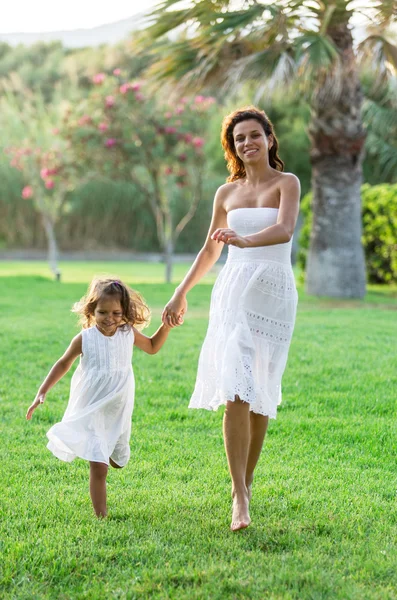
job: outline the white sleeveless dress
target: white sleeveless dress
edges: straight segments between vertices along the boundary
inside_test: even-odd
[[[109,457],[120,466],[125,466],[130,456],[131,417],[133,412],[135,384],[131,361],[134,341],[133,330],[119,328],[112,337],[105,336],[95,327],[82,330],[82,353],[79,364],[72,377],[69,403],[61,422],[54,425],[47,433],[49,441],[47,447],[59,459],[69,462],[78,457],[91,461],[109,464]]]
[[[296,316],[297,294],[291,263],[291,241],[284,244],[253,248],[240,249],[229,245],[227,261],[217,279],[212,292],[208,330],[200,354],[196,384],[189,407],[213,410],[238,396],[241,400],[250,403],[250,410],[276,419],[277,407],[281,401],[281,382],[287,359]],[[277,223],[278,208],[239,208],[228,212],[228,227],[245,237]]]

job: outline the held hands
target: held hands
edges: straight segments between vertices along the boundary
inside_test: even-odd
[[[34,410],[40,405],[44,403],[45,398],[46,394],[44,393],[38,393],[35,399],[29,408],[27,412],[26,417],[27,420],[31,420]]]
[[[162,321],[164,325],[171,328],[182,325],[184,321],[183,317],[187,310],[187,299],[183,296],[175,295],[171,299],[165,307],[162,314]]]
[[[211,239],[218,243],[223,242],[228,245],[232,245],[240,248],[244,248],[249,246],[248,240],[244,237],[237,234],[234,230],[230,229],[224,229],[216,229],[212,235],[211,234]]]

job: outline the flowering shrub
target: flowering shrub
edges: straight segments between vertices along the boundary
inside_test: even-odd
[[[184,97],[170,105],[161,104],[148,92],[144,81],[123,81],[121,69],[115,69],[112,75],[97,74],[93,78],[94,85],[88,97],[77,106],[69,109],[65,115],[62,136],[71,142],[76,161],[90,170],[114,180],[132,181],[145,197],[153,213],[157,227],[158,238],[164,250],[168,252],[173,248],[176,238],[193,215],[201,194],[205,156],[205,136],[209,113],[215,101],[212,97],[198,96],[192,99]]]

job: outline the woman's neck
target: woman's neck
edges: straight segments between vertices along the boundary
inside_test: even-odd
[[[274,169],[267,163],[262,163],[255,165],[246,165],[246,176],[245,180],[246,184],[254,188],[259,186],[267,182],[272,179],[276,176],[278,172]]]

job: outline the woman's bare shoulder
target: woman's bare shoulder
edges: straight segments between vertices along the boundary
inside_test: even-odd
[[[280,182],[284,184],[285,185],[289,185],[300,184],[299,178],[294,174],[289,172],[280,172]]]
[[[234,181],[232,182],[228,182],[224,184],[223,184],[218,188],[217,193],[219,192],[223,194],[226,194],[230,192],[235,190],[239,185],[241,185],[238,181]]]
[[[222,185],[217,189],[216,194],[215,196],[216,200],[223,202],[226,198],[238,188],[240,184],[236,181],[234,182],[229,182]]]

